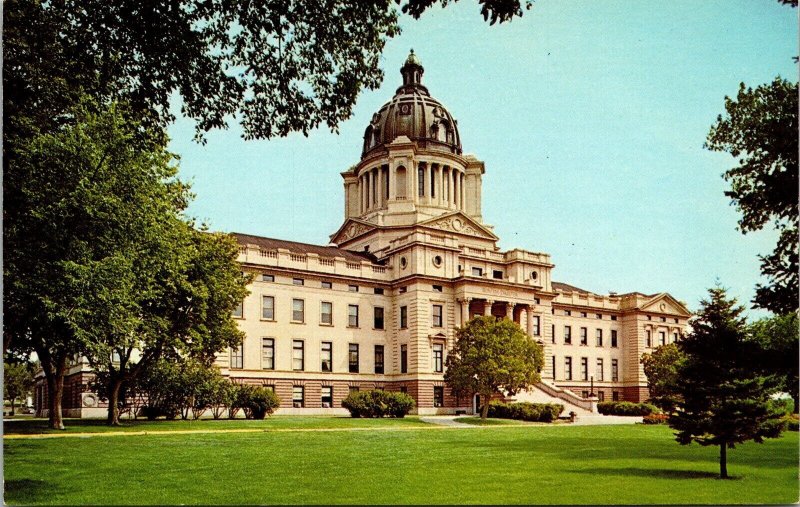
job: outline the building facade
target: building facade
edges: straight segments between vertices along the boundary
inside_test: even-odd
[[[474,412],[479,399],[454,397],[443,381],[445,362],[456,338],[456,329],[477,314],[512,319],[544,347],[545,362],[541,383],[514,399],[561,402],[579,410],[592,408],[586,399],[595,393],[599,399],[639,401],[647,398],[646,380],[640,361],[642,354],[680,338],[690,315],[685,306],[667,293],[595,294],[552,279],[554,266],[548,254],[518,249],[500,251],[492,226],[483,222],[481,198],[484,162],[463,152],[456,120],[422,83],[424,69],[412,51],[401,70],[403,81],[392,99],[375,113],[365,131],[361,160],[342,174],[344,189],[344,223],[330,238],[330,246],[319,246],[236,233],[242,269],[254,275],[249,294],[233,314],[246,336],[241,347],[219,354],[217,364],[233,381],[270,386],[282,400],[280,412],[333,413],[342,411],[341,402],[351,390],[382,389],[407,392],[416,400],[418,413]],[[68,390],[64,406],[78,416],[103,407],[96,398],[94,407],[83,406],[87,394]],[[76,363],[66,383],[78,392],[87,366]]]

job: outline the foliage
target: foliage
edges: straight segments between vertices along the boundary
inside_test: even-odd
[[[520,0],[480,0],[482,17],[493,25],[498,21],[501,23],[512,20],[516,16],[522,17],[523,13],[522,6]],[[418,19],[424,11],[435,3],[440,3],[444,8],[448,3],[459,1],[457,0],[408,0],[408,2],[402,6],[402,11]],[[527,0],[525,4],[526,11],[532,8],[532,0]],[[399,4],[401,0],[394,0]]]
[[[495,401],[489,402],[488,417],[540,422],[551,422],[557,419],[563,411],[565,407],[561,404],[547,403],[534,403],[526,402],[506,403]]]
[[[754,89],[741,84],[736,99],[725,97],[726,114],[718,117],[707,138],[706,145],[709,150],[726,152],[737,158],[739,165],[725,172],[723,176],[732,185],[725,193],[741,213],[739,228],[743,233],[760,230],[768,223],[772,223],[779,233],[777,245],[771,254],[761,257],[761,273],[769,279],[769,284],[756,286],[755,306],[770,310],[777,314],[787,314],[798,309],[798,126],[798,84],[777,77],[772,83],[759,86]]]
[[[456,344],[447,357],[444,379],[455,395],[469,397],[476,393],[480,394],[482,399],[490,400],[492,395],[502,390],[511,396],[527,388],[540,380],[540,372],[544,363],[542,346],[534,341],[515,323],[508,319],[497,319],[492,316],[478,316],[471,320],[463,327],[457,330]],[[481,416],[484,420],[487,416],[488,404],[484,403]]]
[[[342,407],[348,410],[353,418],[379,418],[383,417],[402,418],[410,412],[414,407],[414,400],[408,394],[399,392],[393,392],[381,390],[353,391],[342,401]]]
[[[676,388],[678,399],[675,412],[670,415],[669,424],[676,432],[677,442],[685,445],[694,441],[704,446],[713,445],[720,447],[720,477],[727,478],[727,449],[749,440],[761,443],[765,439],[779,436],[782,428],[780,414],[770,409],[770,396],[778,390],[779,382],[775,376],[767,376],[758,371],[755,363],[759,346],[746,338],[746,325],[742,316],[743,308],[727,296],[725,289],[717,287],[709,290],[709,299],[701,301],[701,309],[691,323],[692,330],[680,343],[686,358],[678,371],[680,381]]]
[[[794,432],[800,431],[800,419],[797,413],[787,414],[783,416],[782,420],[786,425],[786,429],[790,431],[796,431]]]
[[[183,419],[198,419],[209,409],[219,404],[229,403],[228,393],[230,384],[221,374],[217,368],[191,358],[161,359],[145,370],[138,384],[141,393],[147,400],[147,404],[141,411],[149,420],[162,416],[172,420],[179,416]]]
[[[230,417],[234,418],[238,410],[243,410],[246,419],[264,419],[267,415],[271,415],[280,405],[279,399],[274,392],[264,387],[245,384],[233,384],[231,391],[231,404],[229,408]]]
[[[666,414],[660,413],[653,413],[644,416],[642,422],[649,425],[656,424],[667,424],[670,417]]]
[[[658,346],[652,353],[643,355],[641,361],[647,379],[650,398],[649,402],[668,413],[673,411],[676,403],[676,386],[680,381],[678,370],[685,359],[685,356],[676,342]]]
[[[776,373],[781,381],[781,390],[790,394],[794,402],[794,409],[796,413],[800,405],[798,387],[800,380],[798,372],[798,357],[800,357],[800,324],[797,313],[793,312],[787,315],[764,318],[750,324],[748,330],[748,339],[758,344],[758,368],[765,375]]]
[[[10,415],[14,415],[16,400],[24,400],[29,396],[33,389],[34,383],[34,378],[31,363],[27,362],[4,362],[3,381],[3,395],[5,400],[9,400],[11,404],[11,411]]]
[[[771,411],[783,414],[784,415],[791,415],[796,410],[794,402],[792,398],[771,398],[768,402]]]
[[[660,412],[659,408],[653,404],[645,403],[638,403],[622,401],[610,401],[606,402],[600,402],[596,405],[599,413],[605,415],[634,416],[645,416]]]

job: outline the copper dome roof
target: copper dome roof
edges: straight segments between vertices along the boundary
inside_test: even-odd
[[[462,152],[461,143],[456,121],[443,105],[431,96],[426,87],[420,84],[424,69],[412,49],[401,70],[403,85],[398,88],[393,98],[376,112],[365,132],[362,154],[362,159],[368,155],[381,150],[399,136],[406,136],[422,148],[458,154]]]

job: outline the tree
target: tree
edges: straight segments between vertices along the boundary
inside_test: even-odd
[[[751,324],[748,330],[749,339],[755,341],[759,346],[758,363],[760,371],[764,374],[777,374],[781,382],[781,389],[791,395],[794,402],[794,410],[797,414],[800,403],[798,388],[800,381],[798,373],[798,357],[800,357],[800,326],[797,313],[791,313],[787,315],[777,316],[761,319]]]
[[[782,429],[781,414],[773,411],[768,403],[771,395],[777,390],[779,383],[775,376],[764,375],[757,371],[755,358],[758,352],[758,346],[747,339],[745,321],[742,316],[743,308],[733,299],[728,298],[725,289],[718,287],[709,290],[709,299],[701,301],[701,308],[691,325],[693,330],[679,343],[687,358],[678,369],[676,409],[669,417],[669,425],[676,430],[676,439],[683,446],[694,441],[704,446],[711,445],[719,446],[720,478],[727,478],[727,449],[750,439],[762,444],[764,438],[778,437]]]
[[[678,401],[676,392],[677,386],[681,381],[679,371],[685,359],[685,355],[677,343],[672,343],[658,346],[653,353],[644,354],[641,360],[648,383],[650,402],[668,414],[673,412]]]
[[[497,319],[492,316],[478,316],[471,320],[463,327],[457,330],[456,344],[449,354],[446,362],[445,381],[456,396],[471,396],[478,393],[484,401],[481,413],[482,420],[487,417],[490,397],[502,390],[511,395],[529,387],[540,380],[540,372],[544,364],[542,347],[531,339],[517,324],[508,319]]]
[[[772,83],[752,89],[741,83],[736,100],[725,97],[726,114],[718,117],[709,134],[705,146],[710,150],[727,152],[738,159],[738,166],[726,171],[723,176],[732,186],[725,193],[741,213],[739,228],[743,234],[763,229],[770,221],[780,234],[775,248],[771,254],[761,257],[761,271],[768,281],[766,285],[757,285],[754,306],[770,310],[777,314],[785,314],[798,310],[798,193],[798,85],[777,77]]]
[[[31,366],[28,362],[4,362],[4,376],[3,383],[4,399],[10,401],[11,405],[11,416],[15,415],[15,404],[18,399],[24,399],[31,393],[34,383],[34,379]]]

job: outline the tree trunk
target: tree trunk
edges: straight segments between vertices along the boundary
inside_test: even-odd
[[[15,414],[15,398],[12,397],[10,401],[11,405],[11,409],[10,416],[14,416]]]
[[[49,428],[63,430],[65,429],[63,422],[62,411],[62,403],[64,382],[64,378],[66,367],[66,357],[60,357],[54,360],[56,364],[54,365],[49,361],[49,367],[45,367],[45,371],[48,388],[48,412]]]
[[[720,467],[720,478],[728,478],[727,467],[727,444],[723,442],[720,446],[720,455],[719,459]]]
[[[489,401],[490,397],[483,394],[481,394],[481,400],[483,403],[481,409],[481,419],[484,420],[487,418],[488,414],[489,405]]]
[[[119,396],[122,383],[122,379],[114,379],[110,381],[109,392],[109,400],[107,424],[113,426],[120,426],[119,417]]]

